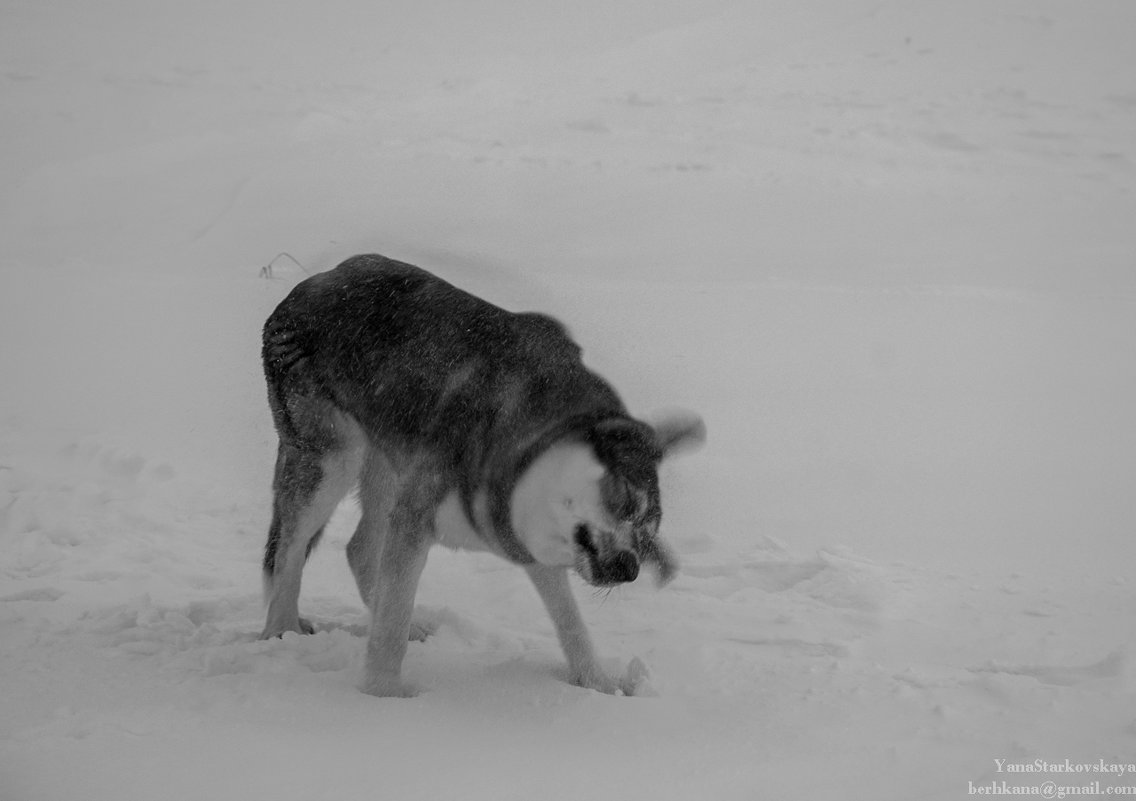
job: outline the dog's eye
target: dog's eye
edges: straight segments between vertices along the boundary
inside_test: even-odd
[[[597,551],[589,530],[585,524],[578,524],[575,529],[574,534],[574,540],[576,545],[583,551],[590,554],[595,555]]]
[[[626,520],[633,518],[638,513],[638,505],[634,494],[626,482],[618,479],[612,479],[606,487],[606,500],[608,508],[617,519]]]

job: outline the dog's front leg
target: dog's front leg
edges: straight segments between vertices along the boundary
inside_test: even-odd
[[[606,674],[598,664],[590,637],[569,584],[567,569],[547,566],[534,563],[525,567],[553,621],[559,640],[568,663],[572,684],[613,695],[619,687],[618,683]]]
[[[408,697],[415,694],[414,689],[401,681],[401,666],[407,650],[411,621],[418,582],[425,564],[430,544],[424,528],[408,520],[398,520],[402,515],[395,514],[380,555],[374,589],[370,596],[371,626],[366,650],[364,682],[361,689],[368,694],[384,697]]]

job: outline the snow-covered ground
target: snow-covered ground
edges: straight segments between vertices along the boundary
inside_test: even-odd
[[[999,772],[997,763],[1136,763],[1136,584],[1136,5],[1128,0],[843,0],[463,2],[24,0],[0,8],[0,791],[2,801],[166,799],[959,799],[993,783],[1136,786],[1134,776]],[[364,250],[414,261],[504,306],[558,314],[634,410],[693,407],[708,421],[708,445],[664,470],[665,535],[683,558],[683,573],[662,591],[643,581],[605,597],[577,588],[597,643],[616,672],[637,655],[651,668],[650,695],[612,698],[566,685],[553,631],[523,573],[489,556],[434,551],[418,599],[435,635],[410,647],[405,672],[423,691],[413,700],[376,700],[356,691],[366,622],[342,553],[357,510],[341,507],[305,576],[303,603],[319,633],[263,643],[259,569],[274,443],[258,362],[259,326],[296,280]]]

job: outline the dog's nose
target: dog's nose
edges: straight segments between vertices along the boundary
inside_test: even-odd
[[[636,580],[639,570],[639,565],[637,557],[631,551],[621,551],[613,557],[609,566],[608,571],[613,582],[630,582]]]

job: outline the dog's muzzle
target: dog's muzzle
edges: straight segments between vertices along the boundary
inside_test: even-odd
[[[582,576],[591,584],[597,586],[607,586],[634,581],[639,575],[639,557],[631,550],[616,550],[609,554],[601,554],[586,526],[581,525],[576,528],[574,537],[578,552],[578,569]]]
[[[594,576],[594,584],[614,584],[630,582],[635,580],[639,572],[639,560],[631,551],[620,551],[605,562],[600,562],[596,565],[598,569]]]

